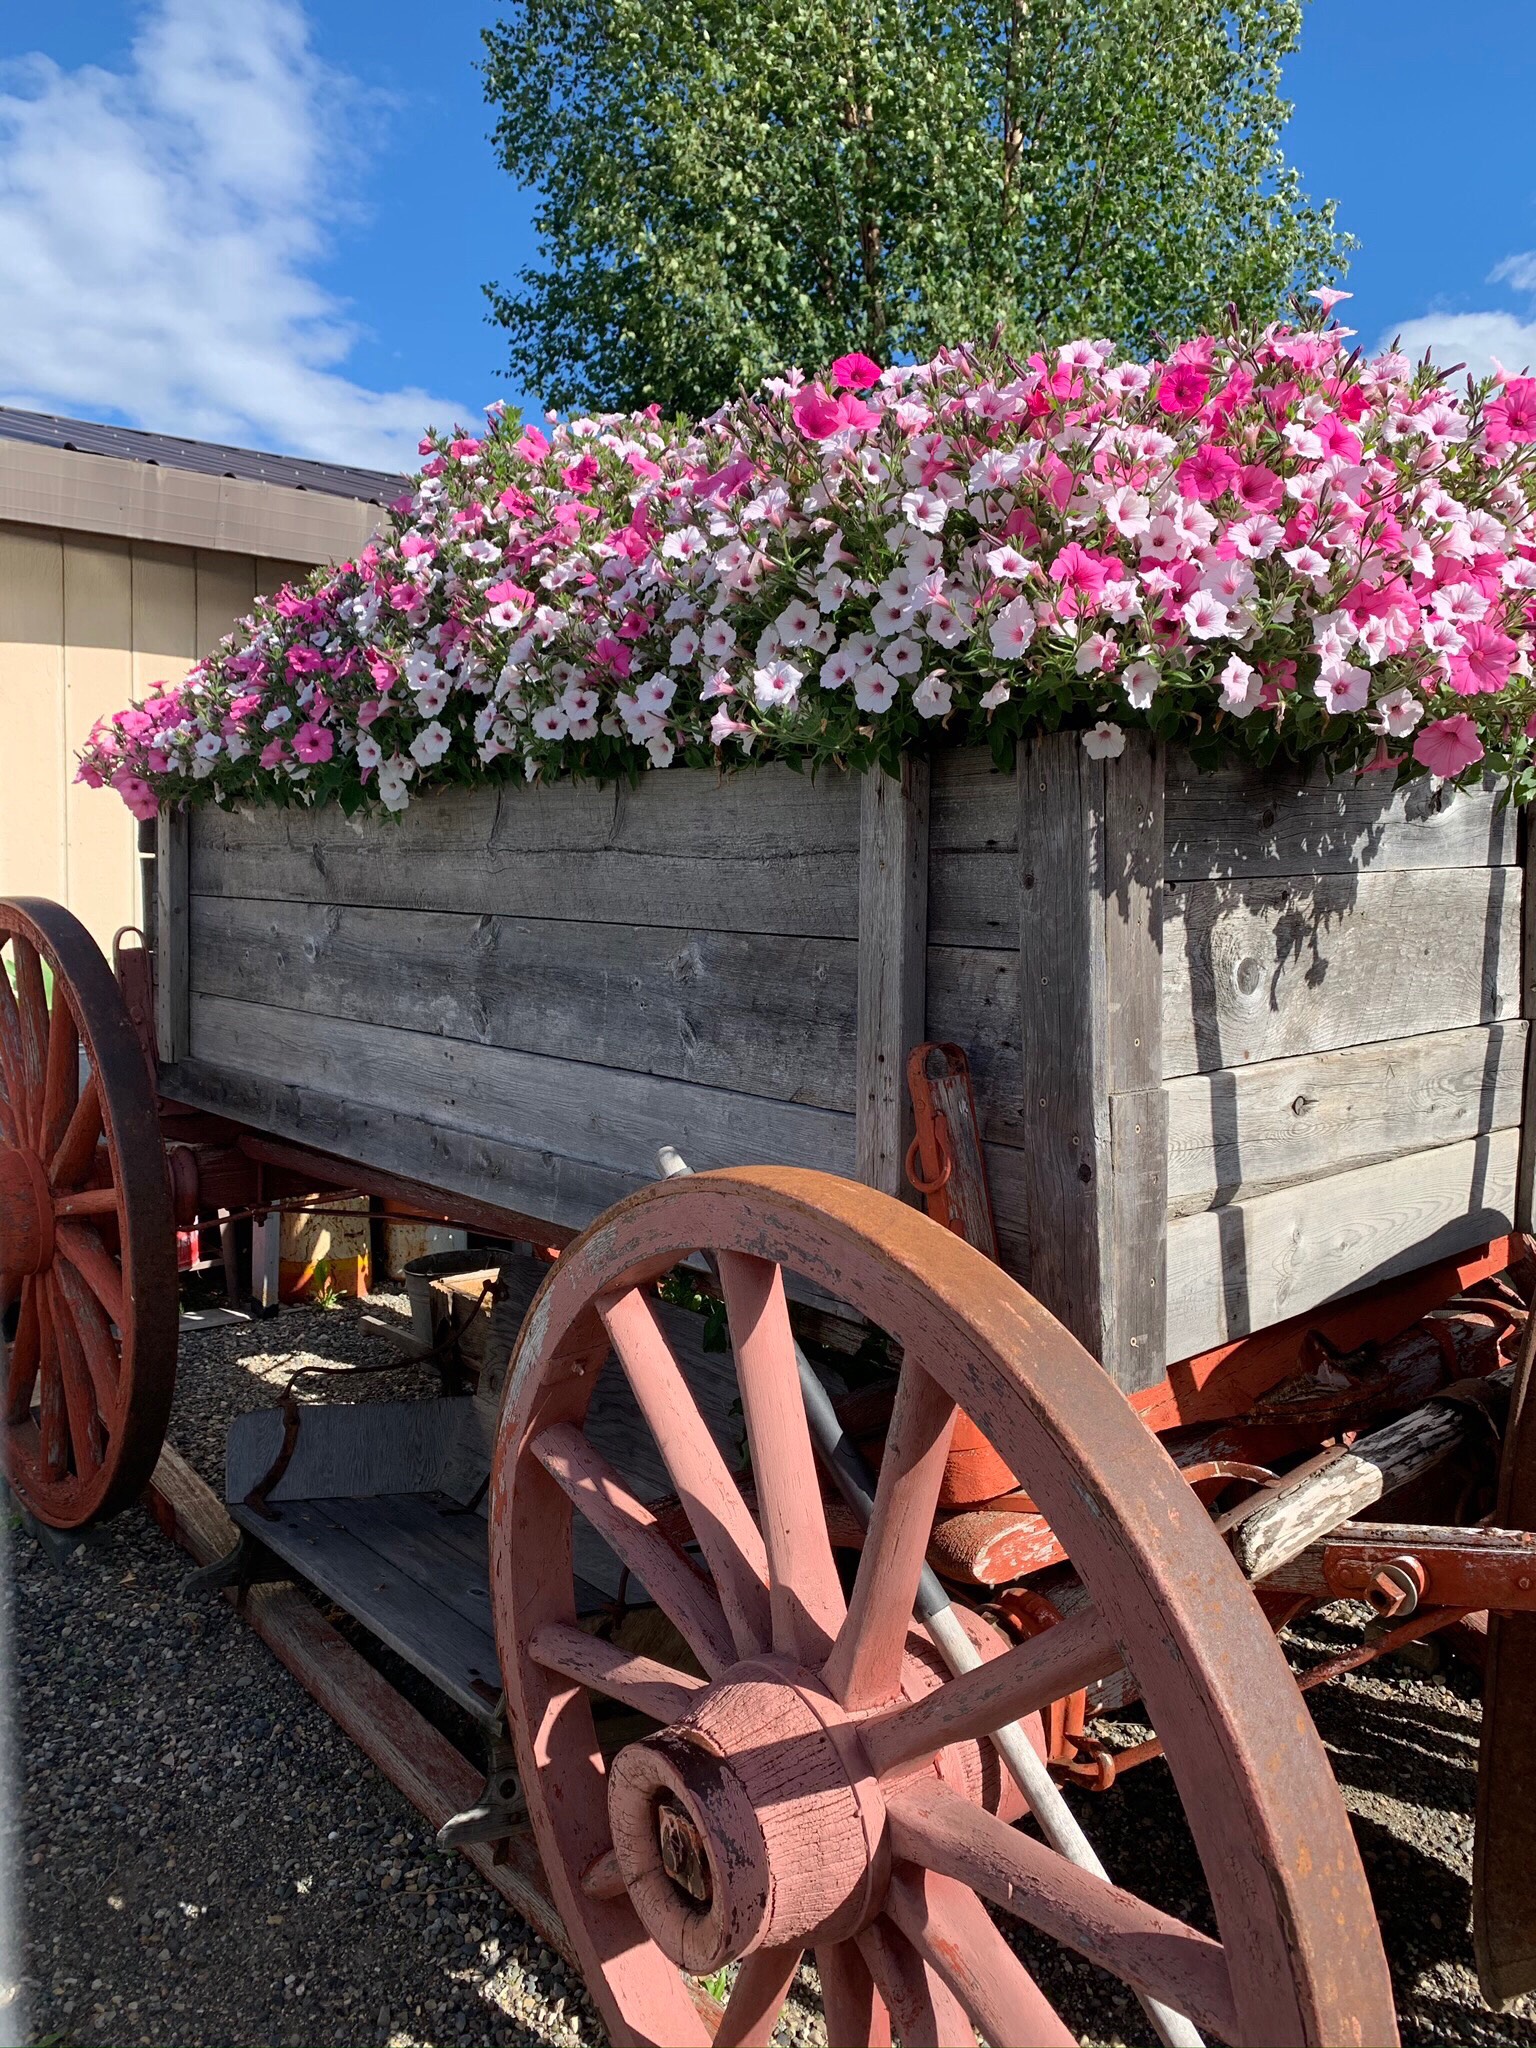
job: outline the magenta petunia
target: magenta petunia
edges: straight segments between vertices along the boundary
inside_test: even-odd
[[[879,365],[866,355],[859,352],[851,352],[836,359],[831,366],[830,375],[834,388],[864,391],[877,383],[882,373]]]

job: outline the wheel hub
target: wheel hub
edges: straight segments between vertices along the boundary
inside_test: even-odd
[[[685,1721],[623,1749],[612,1765],[608,1796],[614,1848],[635,1909],[662,1951],[690,1974],[706,1974],[761,1947],[844,1939],[874,1916],[889,1874],[883,1801],[847,1716],[809,1673],[771,1657],[740,1664],[702,1695]]]
[[[30,1149],[0,1143],[0,1254],[5,1272],[18,1278],[45,1270],[52,1262],[54,1246],[53,1205],[47,1176],[40,1158]]]

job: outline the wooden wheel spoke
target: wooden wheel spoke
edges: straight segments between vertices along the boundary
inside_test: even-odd
[[[22,1065],[22,1083],[28,1098],[28,1131],[35,1144],[41,1137],[42,1098],[45,1085],[49,1028],[47,995],[41,959],[35,947],[25,938],[13,937],[12,950],[16,979],[16,997]]]
[[[1223,2040],[1238,2039],[1240,2031],[1225,1953],[1220,1944],[1127,1891],[1070,1863],[1054,1851],[934,1781],[919,1778],[903,1786],[888,1803],[893,1856],[968,1887],[1123,1980],[1134,1989],[1177,2010]]]
[[[91,1380],[68,1303],[61,1299],[58,1286],[49,1285],[50,1303],[53,1312],[67,1419],[75,1473],[82,1480],[89,1479],[99,1470],[105,1449],[104,1434]]]
[[[40,1283],[34,1275],[24,1281],[16,1331],[10,1347],[7,1366],[6,1413],[8,1422],[13,1424],[24,1420],[29,1409],[40,1366],[41,1338],[39,1315]]]
[[[38,1428],[44,1466],[49,1478],[64,1478],[68,1468],[68,1428],[57,1333],[53,1318],[50,1291],[40,1280],[37,1294],[40,1350],[38,1402]]]
[[[704,1689],[706,1681],[646,1656],[632,1655],[580,1629],[552,1622],[541,1627],[530,1640],[529,1653],[543,1666],[666,1724],[681,1719],[687,1713],[693,1696]]]
[[[953,1880],[908,1866],[897,1866],[887,1894],[885,1911],[926,1964],[939,1976],[993,2048],[1014,2048],[1014,2044],[1029,2043],[1032,2048],[1075,2048],[1076,2039],[1015,1954],[974,1892]]]
[[[0,1080],[4,1087],[8,1117],[13,1126],[15,1142],[25,1141],[30,1132],[30,1108],[26,1062],[19,1011],[6,960],[0,954]],[[12,938],[10,967],[14,968],[18,950],[17,942]]]
[[[637,1288],[598,1304],[629,1385],[652,1433],[713,1578],[739,1656],[746,1657],[767,1649],[771,1641],[767,1558],[763,1540],[677,1362],[648,1298]]]
[[[56,982],[52,1008],[48,1023],[46,1072],[37,1147],[45,1160],[51,1157],[65,1134],[80,1095],[79,1057],[80,1033],[61,986]]]
[[[857,1944],[851,1940],[816,1950],[828,2042],[834,2044],[849,2043],[868,2044],[868,2048],[891,2048],[890,2017]]]
[[[975,2048],[975,2029],[965,2010],[943,1979],[926,1963],[891,1920],[881,1918],[856,1936],[856,1945],[887,2008],[891,2024],[905,2048]]]
[[[798,1944],[757,1949],[742,1961],[715,2039],[715,2048],[767,2048],[804,1951]]]
[[[917,1588],[936,1511],[956,1410],[953,1400],[932,1377],[910,1361],[904,1366],[880,1470],[874,1509],[846,1618],[823,1672],[824,1683],[851,1711],[897,1698]]]
[[[1113,1636],[1094,1610],[1070,1617],[968,1673],[947,1682],[918,1701],[869,1716],[860,1725],[862,1741],[878,1775],[968,1737],[984,1735],[1023,1718],[1119,1669],[1123,1659]]]
[[[94,1295],[80,1281],[71,1265],[61,1261],[55,1269],[55,1287],[72,1321],[94,1392],[97,1409],[109,1434],[115,1423],[119,1391],[119,1355],[105,1312]]]
[[[120,1329],[126,1327],[122,1275],[117,1263],[108,1251],[98,1233],[88,1224],[73,1219],[56,1222],[55,1231],[57,1248],[81,1276],[113,1324]]]
[[[575,1426],[561,1422],[543,1431],[533,1440],[532,1453],[680,1631],[706,1672],[716,1677],[737,1660],[726,1618],[712,1589],[665,1537],[654,1515],[630,1493],[611,1466]]]
[[[103,1129],[100,1087],[96,1073],[88,1075],[51,1162],[50,1177],[55,1188],[66,1190],[76,1187],[91,1167]]]
[[[59,1197],[54,1204],[55,1218],[67,1220],[106,1215],[119,1216],[121,1206],[119,1192],[115,1186],[82,1189]]]
[[[774,1649],[815,1667],[823,1662],[847,1615],[822,1509],[819,1479],[803,1405],[782,1273],[774,1263],[741,1253],[721,1253],[719,1266],[746,1421],[762,1533],[767,1556]]]

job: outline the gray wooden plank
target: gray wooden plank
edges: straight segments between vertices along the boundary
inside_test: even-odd
[[[320,1503],[300,1501],[285,1504],[271,1521],[240,1505],[230,1509],[234,1520],[255,1535],[307,1581],[350,1614],[411,1665],[422,1672],[483,1725],[492,1722],[502,1681],[492,1632],[476,1624],[347,1530]]]
[[[290,1459],[266,1498],[274,1502],[389,1494],[445,1493],[462,1500],[471,1496],[488,1468],[492,1437],[482,1410],[465,1398],[392,1402],[308,1402],[302,1405],[301,1421]],[[252,1411],[233,1419],[226,1440],[225,1499],[242,1501],[274,1465],[284,1437],[284,1415],[276,1407]]]
[[[1512,1018],[1520,1013],[1520,871],[1471,867],[1186,883],[1167,888],[1165,906],[1163,1057],[1167,1077]]]
[[[1501,1235],[1513,1228],[1518,1132],[1511,1129],[1341,1173],[1172,1221],[1168,1227],[1168,1358],[1186,1358]]]
[[[1189,1214],[1224,1201],[1519,1124],[1528,1025],[1523,1021],[1430,1034],[1182,1077],[1168,1083],[1167,1177],[1170,1214]]]
[[[490,1592],[487,1524],[478,1512],[450,1512],[456,1506],[445,1495],[423,1494],[324,1500],[318,1503],[329,1518],[458,1614],[494,1637]]]
[[[189,1015],[189,818],[186,810],[170,809],[159,812],[156,822],[156,885],[155,1024],[158,1058],[168,1063],[185,1056],[188,1049]]]
[[[529,1052],[556,1051],[604,1066],[852,1112],[854,1105],[856,946],[849,940],[377,908],[194,895],[190,912],[194,991]]]
[[[973,748],[936,749],[931,759],[929,897],[929,944],[1017,951],[1019,914],[1017,876],[1018,797],[1016,772],[1000,773],[985,750]]]
[[[1164,1198],[1157,1149],[1161,1136],[1161,963],[1162,755],[1145,736],[1133,736],[1119,760],[1090,759],[1077,733],[1050,735],[1022,755],[1019,774],[1020,945],[1023,1166],[1031,1291],[1056,1314],[1128,1392],[1157,1380],[1162,1372]]]
[[[927,760],[906,756],[898,778],[872,767],[863,778],[860,855],[855,1112],[855,1171],[859,1179],[889,1195],[911,1197],[903,1166],[912,1134],[912,1115],[906,1080],[906,1055],[924,1039],[929,861],[929,774]]]
[[[1185,753],[1170,756],[1166,801],[1167,875],[1176,881],[1469,865],[1503,865],[1516,860],[1514,811],[1499,807],[1495,788],[1434,793],[1425,779],[1394,793],[1389,777],[1344,775],[1330,782],[1321,763],[1307,769],[1283,765],[1265,771],[1232,763],[1206,775],[1196,771]]]
[[[449,1196],[461,1195],[542,1225],[578,1229],[652,1176],[545,1151],[492,1133],[471,1134],[445,1127],[437,1115],[356,1102],[345,1093],[242,1071],[234,1064],[188,1060],[161,1071],[161,1087],[166,1099],[232,1117],[267,1135],[318,1148],[339,1159],[415,1181]]]
[[[218,997],[198,996],[193,999],[192,1055],[202,1062],[280,1081],[301,1074],[308,1085],[354,1104],[389,1109],[401,1104],[439,1121],[446,1152],[468,1137],[505,1135],[528,1148],[620,1169],[640,1184],[656,1177],[656,1147],[674,1143],[695,1167],[768,1162],[850,1171],[853,1157],[852,1116],[664,1078],[623,1073],[576,1059],[537,1055]]]
[[[647,775],[633,788],[570,783],[444,791],[418,798],[399,819],[345,818],[337,807],[244,814],[199,811],[193,829],[192,882],[194,893],[713,930],[853,938],[857,924],[858,779],[829,773],[814,778],[773,763],[734,777],[681,768]]]

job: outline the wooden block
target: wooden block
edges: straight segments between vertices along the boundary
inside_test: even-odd
[[[857,1177],[883,1192],[916,1200],[902,1170],[913,1127],[906,1085],[906,1055],[924,1039],[926,980],[928,861],[928,766],[925,759],[907,756],[898,778],[872,767],[864,776],[861,817],[858,950],[855,1161]]]
[[[1162,756],[1151,742],[1133,734],[1119,760],[1094,762],[1071,733],[1048,736],[1022,756],[1019,781],[1022,1184],[1025,1198],[1030,1287],[1129,1393],[1162,1377],[1165,1179],[1162,1164]]]

